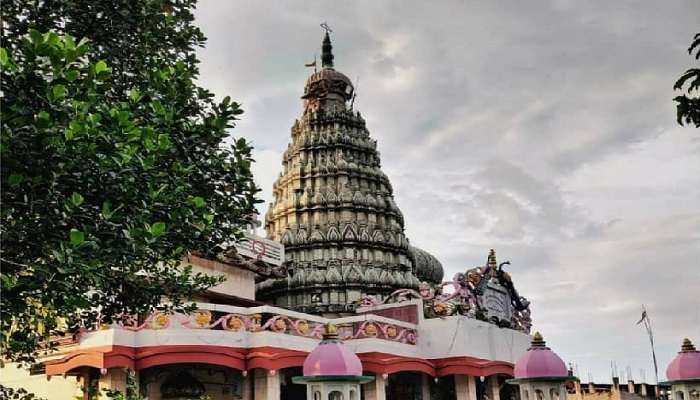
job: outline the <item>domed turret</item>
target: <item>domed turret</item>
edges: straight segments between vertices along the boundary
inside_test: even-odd
[[[326,32],[323,42],[322,49],[322,70],[316,71],[308,77],[304,89],[304,95],[301,97],[304,101],[305,109],[315,111],[332,108],[343,109],[346,102],[352,99],[354,89],[350,79],[342,73],[337,71],[333,68],[333,60],[332,47],[328,32]]]
[[[548,347],[546,347],[546,343],[540,333],[536,332],[533,337],[530,347],[524,356],[519,359],[515,366],[514,375],[516,379],[548,378],[557,377],[568,377],[568,371],[565,364],[561,358]]]
[[[689,339],[685,338],[682,344],[681,350],[671,362],[666,370],[667,382],[660,382],[663,384],[671,385],[674,399],[695,399],[700,398],[700,353]]]
[[[360,399],[360,385],[372,381],[374,377],[362,375],[362,365],[358,356],[343,344],[338,338],[336,325],[328,324],[325,328],[325,332],[322,340],[319,344],[306,358],[303,364],[303,376],[291,378],[293,382],[307,384],[307,399],[332,399],[336,398],[347,399]]]
[[[694,380],[693,379],[700,381],[700,353],[689,339],[685,338],[682,345],[681,350],[672,361],[667,368],[666,373],[668,381]]]
[[[414,262],[414,273],[420,282],[424,282],[423,281],[436,284],[441,283],[444,275],[443,267],[439,260],[431,254],[426,251],[416,247],[410,246],[409,251]]]
[[[303,372],[304,376],[358,376],[362,375],[362,365],[360,360],[356,354],[347,348],[342,342],[338,340],[337,329],[334,325],[330,324],[326,326],[326,331],[320,344],[308,355],[303,364]]]
[[[578,380],[574,376],[570,375],[563,360],[547,346],[541,334],[537,331],[533,337],[530,348],[517,362],[514,369],[515,379],[506,381],[511,384],[518,384],[520,391],[520,398],[524,400],[566,400],[567,392],[565,385],[567,381]]]

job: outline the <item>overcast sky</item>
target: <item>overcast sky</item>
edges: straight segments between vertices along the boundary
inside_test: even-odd
[[[676,126],[672,86],[676,78],[695,62],[686,52],[694,33],[700,30],[700,1],[634,1],[472,2],[444,1],[277,2],[201,1],[196,20],[210,40],[201,53],[201,83],[219,96],[232,95],[246,111],[234,132],[255,144],[256,174],[266,203],[270,201],[273,181],[281,169],[281,155],[289,140],[291,123],[300,115],[303,84],[310,70],[303,66],[320,53],[322,31],[318,24],[326,20],[332,28],[336,68],[359,82],[357,104],[381,153],[383,170],[391,179],[411,243],[432,252],[445,265],[446,277],[484,263],[489,249],[495,248],[500,261],[508,260],[517,289],[532,301],[534,326],[566,361],[576,363],[581,380],[609,381],[611,359],[623,370],[629,365],[636,381],[644,368],[647,381],[654,382],[648,343],[643,328],[635,324],[645,303],[654,323],[661,378],[685,336],[700,343],[700,130]]]

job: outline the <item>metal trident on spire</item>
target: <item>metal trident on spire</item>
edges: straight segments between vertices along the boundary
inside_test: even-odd
[[[322,45],[322,50],[321,59],[323,68],[333,68],[333,61],[334,57],[332,53],[332,45],[330,39],[329,32],[333,32],[325,21],[319,25],[325,30],[325,34]]]

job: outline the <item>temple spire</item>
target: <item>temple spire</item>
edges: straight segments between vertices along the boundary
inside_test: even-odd
[[[332,30],[330,28],[326,23],[322,23],[321,26],[325,31],[325,35],[322,44],[322,50],[321,59],[323,68],[333,68],[334,65],[333,62],[334,57],[332,53],[332,46],[329,34]]]

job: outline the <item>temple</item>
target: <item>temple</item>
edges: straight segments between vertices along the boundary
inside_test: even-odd
[[[410,246],[404,232],[404,218],[394,200],[390,180],[381,170],[379,154],[360,113],[349,106],[355,94],[350,78],[335,69],[330,38],[327,31],[322,43],[321,68],[309,76],[304,87],[302,116],[291,127],[291,141],[283,155],[283,170],[273,186],[274,201],[269,205],[265,225],[268,237],[285,245],[289,273],[288,277],[263,280],[256,286],[259,300],[298,311],[324,315],[344,315],[355,312],[355,306],[361,298],[368,296],[381,300],[398,289],[417,289],[421,281],[437,284],[443,279],[443,269],[437,259],[424,251]]]
[[[495,250],[484,250],[484,264],[465,268],[443,283],[443,267],[434,256],[409,244],[404,232],[404,218],[394,200],[391,182],[381,169],[379,155],[362,116],[353,107],[354,88],[347,76],[336,70],[330,35],[326,30],[322,44],[321,68],[310,74],[303,89],[303,112],[291,128],[291,141],[282,158],[283,169],[273,188],[274,199],[265,216],[266,239],[251,232],[216,260],[190,255],[183,261],[200,271],[225,276],[227,281],[196,298],[198,311],[186,314],[156,312],[113,324],[90,327],[62,340],[57,352],[47,355],[29,372],[7,365],[0,382],[12,386],[22,386],[48,400],[72,398],[95,399],[104,390],[136,390],[143,399],[275,400],[280,399],[327,399],[342,400],[444,400],[531,400],[506,382],[513,378],[538,379],[529,372],[518,375],[516,361],[548,354],[540,337],[531,344],[529,301],[516,290],[513,277],[505,270],[511,263],[498,261]],[[560,384],[566,380],[563,364],[557,366],[552,393],[566,390]]]

